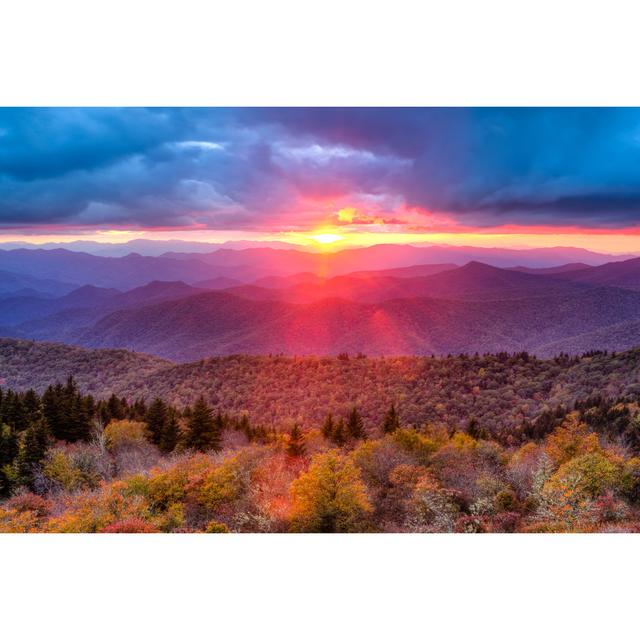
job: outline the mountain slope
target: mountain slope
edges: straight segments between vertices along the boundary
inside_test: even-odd
[[[373,303],[400,298],[430,297],[456,299],[497,300],[522,298],[533,296],[565,295],[585,291],[590,285],[501,269],[476,262],[471,262],[463,267],[442,270],[434,275],[415,277],[396,277],[377,275],[367,277],[350,274],[324,280],[318,279],[303,281],[288,287],[269,288],[247,285],[226,289],[228,293],[255,300],[278,300],[299,303],[308,303],[332,297],[356,301]]]
[[[119,350],[90,350],[58,345],[0,339],[0,374],[3,386],[24,390],[32,386],[39,391],[73,373],[82,389],[104,398],[115,392],[133,399],[142,396],[149,400],[157,396],[180,406],[193,403],[201,394],[216,408],[237,415],[239,411],[248,411],[252,424],[281,425],[296,419],[304,425],[320,425],[329,411],[335,416],[344,415],[356,404],[370,427],[377,428],[392,399],[396,401],[403,425],[444,424],[464,428],[471,414],[486,428],[502,430],[520,426],[524,419],[532,420],[544,410],[561,404],[568,407],[596,393],[615,397],[640,394],[640,349],[612,355],[602,353],[574,359],[556,358],[545,361],[521,355],[499,355],[442,358],[420,357],[375,358],[251,356],[229,356],[176,365],[152,358]]]
[[[73,375],[84,390],[101,396],[125,389],[130,390],[133,397],[140,381],[146,376],[158,372],[171,364],[158,358],[144,354],[138,354],[123,350],[90,350],[66,345],[0,338],[0,385],[20,389],[33,388],[41,392],[49,385],[65,379],[69,375]]]
[[[22,321],[16,322],[16,316],[7,310],[10,320],[6,319],[0,309],[0,319],[4,319],[5,323],[13,322],[15,327],[13,335],[27,336],[34,339],[73,342],[75,333],[79,328],[90,326],[105,315],[116,310],[142,306],[196,294],[205,291],[180,282],[160,282],[156,281],[123,293],[112,289],[104,289],[88,286],[83,287],[59,299],[43,301],[36,306],[30,306],[25,312],[27,318],[22,317]]]
[[[556,278],[564,278],[572,281],[595,285],[602,285],[619,287],[636,291],[640,291],[640,258],[631,259],[619,262],[612,262],[595,267],[564,273],[557,274]]]
[[[342,352],[361,352],[373,355],[424,354],[529,350],[534,353],[548,343],[581,335],[618,323],[637,319],[640,315],[640,294],[612,288],[589,289],[583,292],[560,296],[520,298],[516,304],[509,300],[486,301],[425,298],[391,300],[376,304],[365,304],[339,299],[327,299],[308,304],[295,304],[279,301],[254,301],[219,292],[206,293],[138,309],[119,311],[107,316],[77,336],[78,343],[89,347],[124,347],[182,361],[213,355],[240,353],[336,354]],[[597,343],[587,348],[597,349]]]

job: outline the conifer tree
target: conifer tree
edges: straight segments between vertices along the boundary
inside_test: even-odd
[[[323,424],[322,429],[322,433],[324,438],[328,440],[332,440],[334,435],[335,427],[332,414],[328,413]]]
[[[395,407],[393,402],[385,415],[383,423],[383,433],[388,434],[392,433],[400,427],[400,423],[398,414]]]
[[[0,424],[0,497],[8,497],[11,493],[14,483],[14,474],[12,468],[13,463],[18,453],[18,440],[15,431],[8,425],[4,424]]]
[[[466,428],[467,434],[477,440],[487,438],[487,433],[485,429],[479,425],[478,421],[475,417],[471,417],[468,423]]]
[[[335,424],[331,438],[331,439],[337,446],[341,446],[345,444],[347,440],[347,428],[342,417],[341,416]]]
[[[113,393],[109,398],[107,402],[107,412],[109,417],[108,421],[113,420],[120,420],[126,417],[124,408],[122,400]]]
[[[62,438],[68,442],[85,441],[89,440],[91,434],[92,428],[91,416],[84,400],[76,389],[68,398],[69,408],[67,418],[64,423],[64,427],[62,433]]]
[[[364,429],[364,425],[363,420],[356,407],[354,405],[349,415],[347,423],[347,428],[348,434],[351,438],[356,440],[361,439],[366,439],[366,433]]]
[[[180,432],[179,425],[176,413],[172,410],[168,414],[165,426],[163,430],[159,444],[160,450],[164,453],[171,453],[177,445],[180,437]]]
[[[218,451],[221,447],[221,434],[215,424],[211,409],[202,396],[199,397],[190,413],[186,442],[188,447],[199,451],[213,450]]]
[[[304,455],[306,450],[304,434],[296,422],[291,430],[286,450],[288,455],[291,457],[300,457]]]
[[[17,458],[17,466],[18,476],[21,482],[31,490],[34,490],[34,475],[38,467],[44,458],[47,450],[49,436],[47,426],[43,419],[38,419],[25,431]]]
[[[159,446],[163,438],[163,435],[168,423],[168,414],[167,407],[163,401],[159,398],[155,398],[147,411],[146,422],[149,434],[149,439],[154,445]]]

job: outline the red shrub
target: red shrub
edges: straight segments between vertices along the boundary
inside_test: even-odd
[[[39,518],[45,518],[49,513],[50,509],[50,505],[49,501],[42,497],[32,493],[25,493],[11,498],[6,504],[7,509],[13,509],[19,513],[23,513],[29,511],[34,513]]]
[[[491,522],[491,531],[497,533],[512,533],[516,532],[521,518],[520,514],[516,512],[502,512],[494,516]]]
[[[481,517],[466,515],[458,518],[455,524],[455,533],[485,533],[487,530],[485,519]]]

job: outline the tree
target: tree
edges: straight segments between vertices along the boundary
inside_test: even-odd
[[[79,393],[73,377],[70,375],[65,386],[58,384],[47,388],[42,398],[43,413],[50,431],[54,438],[74,442],[80,440],[89,440],[92,429],[92,409],[84,397]]]
[[[358,468],[351,459],[341,454],[336,449],[313,457],[310,468],[291,484],[292,503],[291,530],[298,532],[308,532],[329,533],[366,531],[370,529],[369,517],[372,509]]]
[[[467,424],[466,431],[468,435],[477,440],[484,439],[488,439],[488,433],[484,428],[480,426],[476,418],[475,417],[471,417]]]
[[[174,450],[178,443],[180,438],[180,430],[178,420],[175,411],[171,411],[168,417],[159,445],[160,450],[165,454],[170,453]]]
[[[400,427],[400,423],[398,414],[395,407],[395,403],[392,403],[384,418],[382,430],[385,434],[393,433],[395,431]]]
[[[286,450],[288,455],[291,457],[300,457],[304,455],[306,450],[304,434],[296,422],[291,430]]]
[[[347,431],[347,427],[344,422],[344,420],[341,416],[335,424],[332,434],[331,439],[336,446],[342,446],[346,443],[348,435]]]
[[[188,421],[186,443],[188,447],[203,452],[207,450],[212,450],[217,451],[221,449],[221,434],[214,421],[211,409],[201,395],[193,407],[190,417]]]
[[[349,415],[347,423],[347,427],[348,435],[355,440],[362,439],[366,439],[367,435],[364,429],[364,425],[363,420],[356,407],[354,405]]]
[[[18,453],[18,441],[15,431],[8,425],[4,424],[0,424],[0,497],[8,497],[11,493],[15,481],[12,465]]]
[[[332,414],[328,413],[323,424],[322,429],[322,434],[324,438],[328,440],[332,440],[334,435],[335,426]]]
[[[147,411],[146,422],[149,435],[149,439],[154,445],[159,446],[162,440],[164,432],[167,426],[168,418],[168,412],[167,407],[163,401],[159,398],[155,398]]]
[[[34,475],[38,467],[44,459],[47,449],[49,436],[47,426],[44,420],[40,419],[35,422],[24,432],[24,436],[20,448],[17,459],[17,464],[18,476],[21,483],[27,486],[30,490],[34,490]]]

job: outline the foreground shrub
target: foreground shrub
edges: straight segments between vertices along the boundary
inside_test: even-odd
[[[103,528],[101,532],[104,533],[155,533],[159,531],[154,525],[140,518],[132,517],[127,519],[110,524]]]
[[[441,488],[433,478],[426,476],[416,484],[414,494],[410,506],[406,524],[409,530],[415,532],[450,532],[454,531],[455,524],[460,512],[459,497],[455,492]]]
[[[601,453],[591,453],[574,458],[563,464],[560,468],[549,480],[545,486],[546,490],[552,491],[570,485],[589,498],[596,498],[606,491],[616,488],[620,484],[621,476],[619,468]]]
[[[291,490],[292,497],[291,530],[295,532],[314,532],[325,533],[366,531],[370,528],[369,516],[372,510],[360,472],[352,460],[334,450],[313,457],[309,470],[292,483]]]
[[[145,423],[131,420],[113,420],[104,428],[104,434],[106,445],[110,452],[114,452],[123,447],[145,443],[146,439],[147,428]]]

